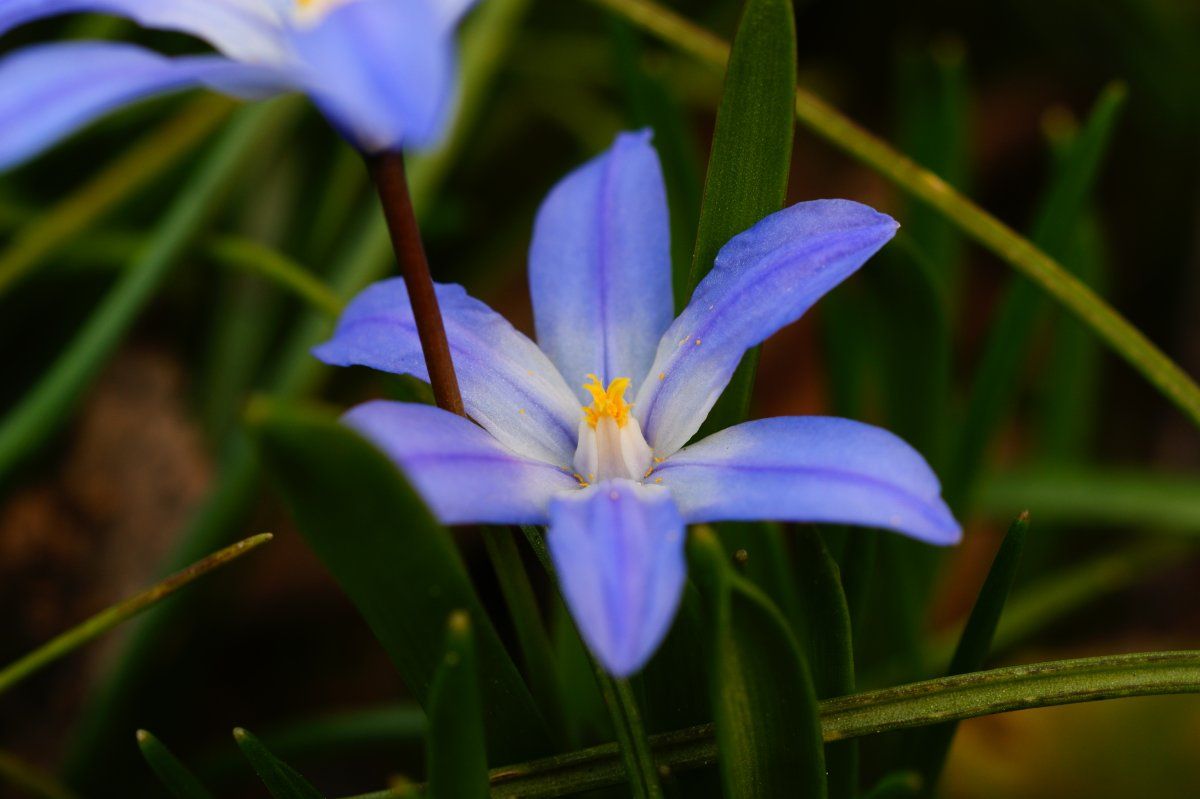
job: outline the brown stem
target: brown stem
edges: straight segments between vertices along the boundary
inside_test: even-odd
[[[366,162],[381,201],[400,271],[405,281],[435,400],[439,407],[460,415],[466,416],[453,366],[451,354],[429,267],[409,193],[403,157],[400,152],[385,152],[367,157]]]

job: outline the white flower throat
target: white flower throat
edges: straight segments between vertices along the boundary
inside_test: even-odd
[[[606,389],[595,374],[588,374],[589,382],[582,387],[593,397],[593,403],[583,408],[584,418],[579,424],[578,445],[574,460],[575,477],[584,486],[600,481],[625,478],[641,482],[649,476],[653,467],[653,452],[644,437],[637,419],[630,414],[631,405],[624,400],[624,394],[630,384],[629,378],[614,378]]]

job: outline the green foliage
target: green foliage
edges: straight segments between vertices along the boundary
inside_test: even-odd
[[[689,559],[702,585],[713,623],[711,687],[720,768],[727,795],[736,799],[796,794],[817,799],[827,795],[824,755],[812,680],[803,653],[778,610],[756,588],[734,573],[714,535],[705,528],[697,528],[689,539]]]
[[[794,132],[793,98],[796,86],[796,51],[795,26],[791,0],[746,0],[728,64],[721,102],[718,109],[693,256],[688,297],[712,267],[718,252],[731,238],[783,206],[786,196]],[[757,348],[747,354],[700,432],[719,430],[746,419],[758,357]]]
[[[137,743],[144,759],[163,785],[174,799],[212,799],[213,795],[206,789],[198,778],[182,764],[170,750],[148,731],[140,729],[137,733]]]
[[[255,406],[254,423],[265,461],[306,540],[365,617],[416,698],[428,708],[433,680],[443,660],[442,644],[445,619],[458,610],[467,613],[473,626],[482,682],[489,754],[497,763],[543,753],[549,748],[548,731],[529,691],[487,617],[450,538],[389,460],[356,434],[324,415],[262,403]]]
[[[428,794],[431,799],[482,799],[488,796],[488,776],[481,693],[470,620],[468,613],[457,611],[450,615],[447,625],[445,653],[435,675],[429,697]]]
[[[964,628],[947,671],[950,676],[965,674],[982,669],[990,652],[993,640],[1004,608],[1015,579],[1029,524],[1028,514],[1023,514],[1013,522],[995,557]],[[956,724],[931,727],[914,737],[916,756],[924,785],[931,791],[936,784],[956,729]]]
[[[287,764],[277,758],[250,732],[241,728],[236,728],[233,732],[233,736],[241,752],[249,762],[274,799],[324,799],[323,795],[318,791],[301,775]]]

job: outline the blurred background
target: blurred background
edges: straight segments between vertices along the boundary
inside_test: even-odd
[[[187,247],[50,438],[0,483],[0,663],[12,660],[87,616],[155,581],[198,515],[208,514],[216,545],[270,529],[275,542],[175,599],[148,652],[126,626],[0,697],[0,747],[45,770],[65,770],[82,796],[158,796],[134,743],[134,729],[149,727],[231,796],[260,795],[228,732],[249,725],[333,795],[380,789],[395,770],[420,774],[419,718],[407,708],[403,685],[360,617],[298,536],[246,445],[239,420],[248,397],[259,392],[307,396],[340,408],[369,397],[419,394],[412,382],[356,371],[329,375],[303,355],[321,313],[254,270],[266,257],[285,257],[336,288],[348,286],[365,225],[379,213],[360,162],[309,108],[284,100],[258,152],[224,194],[209,224]],[[896,215],[905,232],[886,252],[763,350],[754,415],[832,413],[884,424],[912,441],[933,463],[968,531],[963,546],[939,556],[880,535],[856,630],[864,688],[937,675],[1009,521],[1026,508],[1033,518],[1021,574],[996,643],[995,664],[1142,650],[1200,648],[1200,435],[1148,384],[1006,265],[964,240],[946,222],[798,125],[789,200],[846,196]],[[1194,376],[1200,375],[1200,11],[1194,0],[1009,0],[997,3],[796,2],[801,84],[940,175],[1061,260]],[[461,284],[531,332],[524,261],[535,210],[550,185],[627,128],[653,126],[669,183],[676,259],[689,259],[721,76],[580,0],[534,0],[513,31],[465,133],[418,200],[435,279]],[[0,285],[0,413],[18,407],[157,233],[232,105],[193,94],[144,104],[104,121],[0,181],[0,276],[16,261],[22,275]],[[1024,712],[964,723],[952,751],[943,788],[949,798],[1200,796],[1200,699],[1173,696]],[[41,22],[5,37],[3,50],[53,38],[131,37],[172,53],[198,50],[197,43],[96,16]],[[727,39],[741,7],[735,0],[677,0],[665,4]],[[498,590],[477,539],[459,540],[484,599],[497,604]],[[126,175],[157,158],[152,172],[124,194],[84,191],[107,170]],[[887,763],[888,739],[865,743],[867,763]],[[71,224],[71,209],[96,211],[85,226]]]

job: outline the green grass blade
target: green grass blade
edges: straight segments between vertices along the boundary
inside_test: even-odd
[[[982,668],[991,650],[993,640],[1004,608],[1016,576],[1028,529],[1029,515],[1023,512],[1011,525],[994,559],[966,623],[947,671],[950,676],[976,671]],[[927,791],[932,791],[937,783],[957,727],[956,722],[925,729],[914,738],[917,768]]]
[[[257,275],[285,289],[304,301],[316,311],[335,319],[344,308],[344,301],[309,271],[282,253],[252,240],[233,236],[223,236],[206,245],[206,252],[217,264]]]
[[[884,777],[870,790],[863,794],[863,799],[912,799],[920,794],[923,784],[919,774],[912,772],[895,772]]]
[[[1200,427],[1200,385],[1106,302],[1050,256],[942,180],[861,127],[814,94],[800,88],[795,95],[796,119],[834,146],[864,164],[913,197],[931,206],[968,236],[1035,283],[1078,318],[1195,424]],[[652,0],[591,0],[615,12],[700,61],[718,68],[729,59],[729,46],[722,40]]]
[[[717,253],[730,239],[782,207],[785,203],[795,121],[792,105],[797,83],[795,25],[791,0],[746,0],[726,71],[724,88],[717,114],[691,268],[689,295],[712,267]],[[756,348],[745,357],[707,421],[707,430],[717,430],[745,420],[748,410],[758,353]]]
[[[801,630],[798,636],[807,656],[816,697],[822,699],[854,693],[856,687],[855,678],[854,649],[849,608],[842,585],[838,566],[826,546],[820,530],[815,525],[798,526],[793,535],[798,592],[804,603]],[[856,741],[833,743],[825,751],[829,797],[833,799],[851,799],[858,793],[858,751]]]
[[[1006,652],[1099,599],[1130,587],[1159,570],[1175,564],[1192,551],[1192,545],[1178,540],[1140,542],[1039,578],[1011,596],[994,634],[991,650],[994,655]],[[929,671],[938,669],[952,657],[957,643],[951,636],[940,636],[929,645],[923,659]]]
[[[143,757],[163,786],[174,799],[213,799],[213,795],[206,789],[200,781],[170,750],[148,731],[139,729],[136,734],[137,743]]]
[[[566,737],[567,724],[560,697],[553,647],[539,608],[534,590],[517,546],[513,528],[485,528],[481,532],[515,630],[528,683],[544,717],[553,727],[556,741]]]
[[[76,191],[25,227],[0,254],[0,296],[6,294],[13,285],[101,218],[176,163],[209,135],[228,117],[234,106],[229,100],[209,96],[193,102],[177,115],[139,141]]]
[[[964,47],[958,40],[944,39],[928,47],[903,52],[899,58],[896,103],[898,111],[898,141],[901,148],[920,164],[960,191],[969,185],[970,153],[970,101]],[[953,304],[960,290],[963,245],[961,233],[941,214],[924,204],[915,203],[904,212],[904,228],[929,259],[939,301]]]
[[[672,268],[672,290],[677,313],[682,310],[690,293],[690,276],[694,237],[698,225],[701,200],[701,181],[699,173],[699,159],[685,114],[672,86],[654,74],[642,60],[639,36],[625,21],[613,15],[609,15],[617,72],[624,95],[630,127],[651,127],[654,132],[654,145],[661,162],[669,207]]]
[[[1128,527],[1174,534],[1190,538],[1200,535],[1200,475],[1065,466],[1026,469],[1016,473],[998,474],[985,479],[980,488],[978,505],[981,512],[994,516],[1002,516],[1018,506],[1026,508],[1041,521],[1054,524],[1112,528]]]
[[[67,348],[20,403],[0,423],[0,484],[9,478],[17,465],[57,429],[163,280],[186,247],[218,205],[225,191],[236,181],[245,162],[296,106],[288,100],[251,106],[243,109],[196,171],[193,179],[171,206],[159,228],[136,263],[122,275]]]
[[[659,772],[650,750],[648,737],[643,725],[639,708],[628,681],[615,679],[604,672],[602,667],[593,658],[592,660],[601,694],[609,711],[616,734],[619,751],[631,794],[636,799],[662,799],[663,793],[659,781]]]
[[[469,614],[458,610],[450,616],[447,626],[445,653],[434,677],[429,696],[428,771],[428,794],[431,799],[483,799],[488,796],[489,779],[479,679]]]
[[[213,554],[136,595],[104,610],[62,634],[8,666],[0,670],[0,694],[49,664],[65,656],[124,622],[153,607],[196,580],[230,563],[272,539],[271,533],[264,533],[247,539]]]
[[[1085,457],[1098,429],[1100,404],[1093,400],[1100,392],[1101,350],[1084,325],[1074,318],[1060,318],[1055,320],[1052,348],[1038,397],[1038,441],[1040,454],[1049,461],[1068,462]],[[1107,283],[1107,252],[1099,221],[1094,212],[1085,214],[1069,246],[1070,254],[1065,260],[1073,273],[1090,286],[1102,293]]]
[[[719,765],[727,796],[738,798],[793,795],[821,799],[827,795],[824,755],[812,682],[803,654],[778,610],[757,589],[734,572],[714,534],[706,528],[695,528],[688,539],[689,559],[715,619],[711,694],[714,709]]]
[[[468,613],[473,625],[484,692],[485,721],[490,755],[497,761],[548,751],[549,743],[546,726],[527,688],[486,615],[452,541],[390,461],[351,430],[323,416],[262,401],[253,406],[252,417],[266,465],[308,543],[362,613],[419,703],[428,708],[432,682],[441,662],[445,619],[460,609]]]
[[[238,746],[274,799],[324,799],[324,797],[310,782],[288,765],[274,756],[258,739],[245,729],[235,728],[233,735]]]
[[[1031,340],[1047,309],[1045,301],[1036,286],[1023,279],[1016,279],[1002,301],[974,378],[965,419],[959,429],[958,444],[946,478],[945,496],[952,507],[961,508],[968,502],[988,448],[1019,391],[1021,374]],[[1125,98],[1125,88],[1115,84],[1102,93],[1086,125],[1061,162],[1052,179],[1034,227],[1033,241],[1048,254],[1061,259],[1082,216]]]
[[[0,750],[0,786],[7,784],[24,792],[20,795],[33,799],[77,799],[77,795],[68,788],[60,784],[53,776],[44,773],[10,753]]]
[[[1010,667],[911,684],[820,702],[822,736],[826,742],[1012,711],[1127,697],[1200,693],[1200,651],[1142,653],[1049,662]],[[492,796],[529,799],[562,796],[621,784],[625,778],[615,743],[492,770]],[[650,737],[657,763],[675,773],[715,763],[718,753],[714,724],[706,724]],[[794,784],[783,796],[809,796],[796,790]]]

